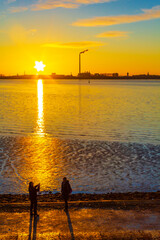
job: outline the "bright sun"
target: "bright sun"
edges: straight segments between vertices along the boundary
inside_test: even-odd
[[[43,71],[44,71],[44,67],[47,65],[44,65],[42,61],[38,62],[39,61],[35,61],[35,65],[34,68],[38,71],[36,72]]]

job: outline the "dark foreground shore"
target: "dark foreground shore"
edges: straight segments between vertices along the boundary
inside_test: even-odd
[[[146,210],[146,209],[160,211],[160,192],[140,193],[136,192],[134,193],[119,193],[97,194],[72,194],[69,199],[69,207],[75,209],[81,208],[106,209],[115,209],[132,210],[130,209],[139,210],[137,209]],[[0,196],[0,212],[14,212],[18,211],[19,212],[28,211],[30,202],[28,195],[20,195],[4,194]],[[38,197],[38,209],[64,209],[64,204],[60,193],[53,194],[40,194]]]
[[[29,210],[30,205],[28,195],[0,195],[0,240],[15,240],[19,239],[24,240],[29,240],[33,239],[40,240],[89,240],[135,240],[160,240],[160,198],[159,191],[155,193],[120,193],[98,194],[72,194],[70,197],[68,213],[64,211],[64,204],[59,193],[55,194],[46,194],[38,196],[38,210],[39,216],[38,218],[30,217]]]

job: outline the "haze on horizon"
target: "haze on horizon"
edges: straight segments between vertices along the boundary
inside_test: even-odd
[[[0,74],[6,74],[6,75],[19,73],[36,74],[34,67],[35,61],[42,61],[46,66],[43,74],[50,74],[55,71],[58,74],[78,74],[78,56],[81,51],[88,49],[90,50],[82,56],[82,71],[88,71],[95,73],[117,72],[122,75],[128,72],[131,74],[142,74],[140,73],[160,74],[159,66],[160,62],[160,5],[159,0],[152,1],[140,0],[69,0],[0,0],[0,50],[1,54],[0,63]]]

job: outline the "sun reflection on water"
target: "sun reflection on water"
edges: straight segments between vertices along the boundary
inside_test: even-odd
[[[51,191],[60,191],[61,183],[63,176],[67,176],[66,159],[65,149],[67,146],[65,141],[48,137],[49,136],[42,137],[38,135],[33,137],[22,137],[14,139],[14,152],[11,154],[16,154],[12,157],[16,159],[16,177],[14,171],[10,172],[9,177],[11,179],[16,179],[16,183],[14,186],[15,191],[18,193],[22,192],[24,193],[28,193],[28,185],[31,180],[35,185],[40,183],[40,192]],[[8,174],[6,175],[7,179],[8,179]]]
[[[37,127],[37,133],[40,135],[44,135],[44,120],[43,105],[43,80],[39,79],[37,82],[37,89],[38,105],[38,112]]]

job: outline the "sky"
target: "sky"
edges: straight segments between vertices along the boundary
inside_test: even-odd
[[[118,72],[121,75],[126,75],[128,71],[130,75],[137,74],[160,74],[160,0],[0,0],[0,74],[10,75],[17,74],[36,74],[35,61],[42,61],[45,66],[43,74],[49,74],[53,73],[62,74],[70,74],[77,75],[79,70],[79,53],[87,48],[89,50],[81,55],[81,71],[84,72],[88,71],[92,73],[114,73]]]

